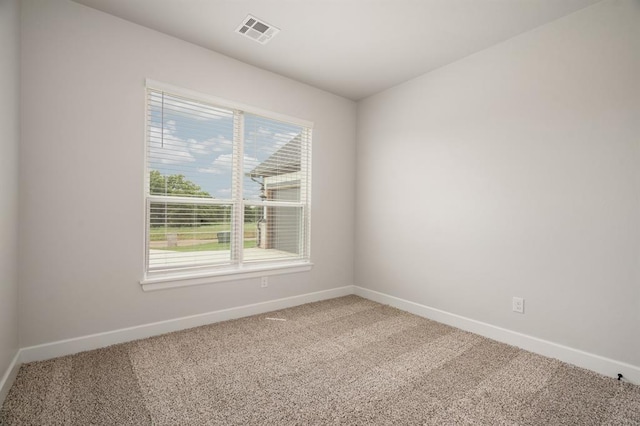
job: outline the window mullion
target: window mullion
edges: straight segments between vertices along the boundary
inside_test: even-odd
[[[233,209],[231,241],[231,254],[232,262],[241,266],[243,259],[243,223],[244,209],[242,197],[243,191],[243,169],[244,147],[244,114],[237,109],[234,113],[234,129],[233,152],[233,186],[232,190],[233,204]]]
[[[311,137],[311,129],[305,128],[302,133],[301,138],[301,163],[300,172],[301,182],[300,186],[301,190],[300,199],[303,205],[301,219],[302,232],[300,234],[300,243],[303,248],[303,256],[310,259],[310,231],[311,213],[310,209],[311,197],[311,145],[310,141]]]

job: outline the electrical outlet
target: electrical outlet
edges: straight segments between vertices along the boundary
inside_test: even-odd
[[[524,313],[524,299],[519,297],[513,297],[512,304],[512,311],[520,313]]]
[[[268,277],[266,276],[262,277],[261,278],[261,287],[264,288],[268,287]]]

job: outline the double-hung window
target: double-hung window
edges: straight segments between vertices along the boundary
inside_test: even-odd
[[[230,276],[241,273],[285,272],[310,263],[311,123],[210,98],[157,83],[147,82],[146,145],[146,258],[145,281],[153,283],[175,279],[212,276]]]

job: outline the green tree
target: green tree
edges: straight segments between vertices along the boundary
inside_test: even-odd
[[[155,227],[162,226],[199,226],[209,224],[225,222],[229,215],[225,206],[203,205],[179,203],[152,203],[150,213],[151,225]],[[214,198],[207,192],[202,190],[200,186],[187,179],[182,174],[164,175],[153,169],[150,173],[150,194],[202,198]]]
[[[246,207],[245,205],[244,216],[244,222],[246,223],[253,222],[257,222],[262,218],[263,214],[263,208],[260,206],[255,206],[247,205]]]
[[[184,175],[180,174],[168,175],[162,175],[158,170],[152,170],[150,173],[150,191],[151,195],[179,195],[203,198],[214,198],[207,192],[202,190],[200,186],[186,179]]]

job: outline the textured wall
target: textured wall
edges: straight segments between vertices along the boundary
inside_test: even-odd
[[[640,82],[640,3],[636,0],[607,0],[364,100],[358,104],[356,272],[357,285],[470,318],[640,366],[640,341],[635,337],[640,329]],[[525,316],[511,312],[511,297],[525,297]]]
[[[66,0],[26,0],[23,5],[22,105],[24,130],[22,135],[21,184],[20,334],[22,347],[31,345],[312,292],[353,284],[355,159],[355,103]],[[139,286],[143,268],[144,82],[147,78],[314,122],[312,237],[312,260],[315,266],[311,272],[270,277],[269,288],[261,289],[258,279],[229,282],[144,293]],[[330,230],[332,239],[322,238]]]
[[[18,170],[19,124],[19,37],[20,33],[19,2],[15,0],[1,0],[0,5],[0,94],[0,166],[0,379],[18,351],[18,262],[17,258],[18,246]]]

